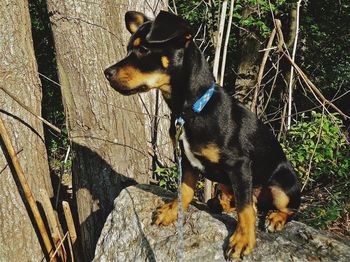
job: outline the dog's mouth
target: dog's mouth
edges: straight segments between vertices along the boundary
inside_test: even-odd
[[[149,86],[143,85],[131,89],[124,86],[113,83],[110,83],[110,84],[114,90],[115,90],[121,94],[125,96],[133,95],[133,94],[146,92],[150,90]]]

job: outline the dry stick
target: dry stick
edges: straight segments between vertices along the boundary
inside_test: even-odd
[[[218,74],[218,73],[220,57],[222,41],[224,28],[225,24],[225,20],[227,8],[227,0],[224,0],[222,4],[221,14],[220,17],[219,28],[217,38],[217,42],[215,54],[214,59],[213,72],[214,76],[219,83]]]
[[[350,116],[349,116],[344,113],[335,105],[330,101],[323,96],[323,95],[319,90],[311,81],[295,62],[294,62],[288,54],[287,53],[285,57],[287,58],[287,59],[292,65],[309,88],[322,100],[323,104],[326,104],[330,106],[335,110],[346,120],[346,119],[350,119]]]
[[[77,236],[73,218],[69,204],[67,201],[62,201],[62,204],[65,218],[67,225],[68,230],[70,239],[73,246],[74,254],[71,254],[72,258],[74,255],[77,261],[82,261],[80,254],[80,251],[78,245],[76,244]]]
[[[36,114],[28,107],[21,102],[14,96],[5,89],[6,88],[0,87],[1,91],[2,90],[15,101],[22,107],[38,119],[40,120],[49,127],[51,128],[60,134],[61,132],[61,130],[57,127],[52,124],[40,116]]]
[[[220,17],[219,28],[217,38],[217,42],[214,60],[213,71],[214,78],[219,82],[218,75],[219,66],[221,49],[225,20],[227,8],[227,0],[224,0],[222,4],[221,14]],[[209,200],[211,198],[212,194],[212,182],[207,179],[205,179],[204,184],[204,198],[205,202]]]
[[[55,203],[55,209],[57,210],[59,199],[61,186],[62,180],[63,175],[65,171],[65,166],[68,160],[69,154],[70,154],[70,150],[71,148],[69,144],[67,151],[66,152],[65,158],[63,162],[60,170],[59,179],[58,183],[56,196]]]
[[[325,105],[323,103],[323,107],[321,119],[320,126],[317,139],[315,146],[315,147],[312,154],[310,158],[308,170],[306,176],[306,178],[301,189],[301,191],[303,191],[306,185],[309,180],[311,171],[312,163],[313,159],[317,149],[318,145],[320,141],[323,128],[323,122],[325,109]]]
[[[257,100],[258,94],[260,90],[260,87],[263,76],[264,71],[265,67],[273,41],[275,37],[276,33],[276,31],[275,27],[271,33],[271,34],[267,44],[263,58],[260,66],[259,69],[256,87],[255,87],[251,108],[250,108],[252,112],[257,113]]]
[[[45,213],[48,220],[48,222],[53,240],[55,245],[59,245],[58,244],[62,239],[62,237],[60,233],[59,226],[55,213],[50,200],[49,196],[45,190],[41,189],[40,190],[40,194],[42,198],[42,202]],[[62,260],[62,261],[66,261],[67,260],[67,256],[66,251],[63,244],[63,246],[59,249],[58,253]]]
[[[71,262],[74,262],[74,255],[72,242],[70,237],[70,233],[68,239],[68,244],[71,256]]]
[[[300,76],[312,92],[313,92],[322,100],[323,104],[326,104],[330,106],[334,109],[346,120],[346,119],[350,119],[350,116],[349,116],[345,114],[336,106],[330,101],[324,97],[322,93],[319,90],[306,75],[300,68],[292,59],[289,54],[287,48],[285,48],[285,50],[284,54],[287,59],[295,69]],[[279,37],[279,46],[283,46],[284,43],[282,30],[281,27],[281,23],[276,20],[275,23]]]
[[[290,76],[288,90],[288,112],[287,125],[287,129],[288,131],[291,127],[292,104],[293,86],[294,66],[291,66]],[[296,50],[297,46],[299,31],[299,24],[300,8],[301,0],[300,0],[297,2],[296,13],[296,27],[295,36],[292,53],[292,57],[291,58],[294,63],[295,60]]]
[[[45,246],[48,256],[54,261],[58,261],[53,255],[53,251],[50,239],[43,220],[41,216],[35,200],[31,192],[23,170],[18,159],[15,151],[13,147],[8,133],[4,125],[3,121],[0,116],[0,134],[3,141],[10,157],[15,170],[17,175],[23,191],[28,202],[39,230],[41,236]]]
[[[55,256],[64,242],[64,241],[67,237],[69,234],[69,232],[66,232],[66,233],[58,245],[56,249],[53,254],[53,255],[54,256]],[[53,261],[54,257],[53,256],[52,258],[51,257],[50,262]]]
[[[281,141],[281,136],[283,132],[283,128],[285,125],[285,119],[287,107],[285,106],[287,105],[286,103],[283,107],[283,110],[281,118],[281,123],[279,132],[277,137],[278,141]]]
[[[77,235],[73,219],[69,203],[66,201],[62,201],[63,211],[64,209],[64,214],[67,224],[68,231],[70,232],[70,237],[72,241],[73,245],[74,244],[77,238]]]
[[[272,96],[273,91],[276,85],[277,78],[280,71],[279,70],[279,62],[278,60],[276,67],[276,71],[271,88],[269,93],[268,98],[264,107],[260,114],[260,116],[262,116],[266,110],[270,101],[270,100]]]
[[[224,46],[223,53],[221,68],[220,79],[220,85],[223,86],[224,80],[224,76],[226,64],[227,51],[228,47],[229,39],[231,28],[233,15],[234,3],[236,1],[232,0],[231,1],[231,3],[229,13],[229,18],[226,33]]]
[[[283,50],[284,38],[283,33],[281,27],[282,29],[281,21],[279,19],[275,19],[274,21],[275,25],[275,28],[277,28],[278,39],[278,43],[277,52],[282,52]]]

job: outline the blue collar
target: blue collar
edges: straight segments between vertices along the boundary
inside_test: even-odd
[[[200,113],[206,105],[211,98],[214,92],[217,85],[214,82],[209,88],[193,105],[192,108],[196,113]],[[175,121],[175,127],[177,127],[182,128],[185,122],[185,120],[180,116],[178,116]],[[180,132],[181,134],[181,131]]]
[[[194,104],[192,107],[192,108],[195,112],[200,113],[206,105],[211,98],[215,90],[216,86],[216,85],[214,82],[209,88],[205,93],[205,94],[198,99]]]

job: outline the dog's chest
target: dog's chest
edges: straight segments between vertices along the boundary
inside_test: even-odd
[[[183,129],[183,131],[180,137],[180,141],[182,141],[183,145],[184,153],[192,166],[198,169],[203,172],[205,169],[204,165],[203,165],[199,159],[195,157],[195,156],[191,150],[191,147],[188,139],[186,135],[185,129]]]

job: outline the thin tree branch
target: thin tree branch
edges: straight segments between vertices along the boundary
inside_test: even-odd
[[[265,51],[259,70],[257,79],[257,83],[255,88],[251,106],[250,110],[256,114],[257,112],[257,99],[260,88],[261,82],[262,80],[265,67],[273,41],[275,37],[276,33],[276,29],[274,28],[269,38]]]
[[[287,130],[289,130],[291,126],[291,119],[292,105],[293,85],[294,68],[295,67],[291,66],[290,76],[289,80],[288,93],[288,113],[287,126]],[[295,24],[296,22],[295,29],[295,35],[293,47],[292,56],[291,58],[293,62],[295,61],[296,49],[298,40],[299,30],[299,26],[300,8],[301,0],[300,0],[297,2],[296,11],[296,19]]]
[[[17,98],[4,88],[0,86],[1,91],[2,90],[16,102],[23,108],[30,113],[35,117],[40,120],[49,127],[54,130],[60,134],[61,134],[61,130],[59,128],[52,124],[51,123],[40,116],[34,113],[30,108],[25,105],[20,101]]]
[[[233,15],[234,3],[236,1],[232,0],[231,1],[231,3],[229,13],[229,18],[226,33],[224,47],[222,60],[220,78],[220,85],[223,86],[226,63],[227,52],[229,40],[231,28]]]
[[[0,135],[4,143],[5,147],[12,162],[16,174],[21,186],[20,190],[23,190],[26,199],[29,205],[35,221],[39,230],[40,235],[44,243],[46,251],[50,258],[50,260],[57,261],[57,259],[53,253],[53,250],[49,235],[46,228],[33,195],[31,191],[25,175],[16,153],[14,149],[9,135],[6,129],[3,121],[0,116]]]

